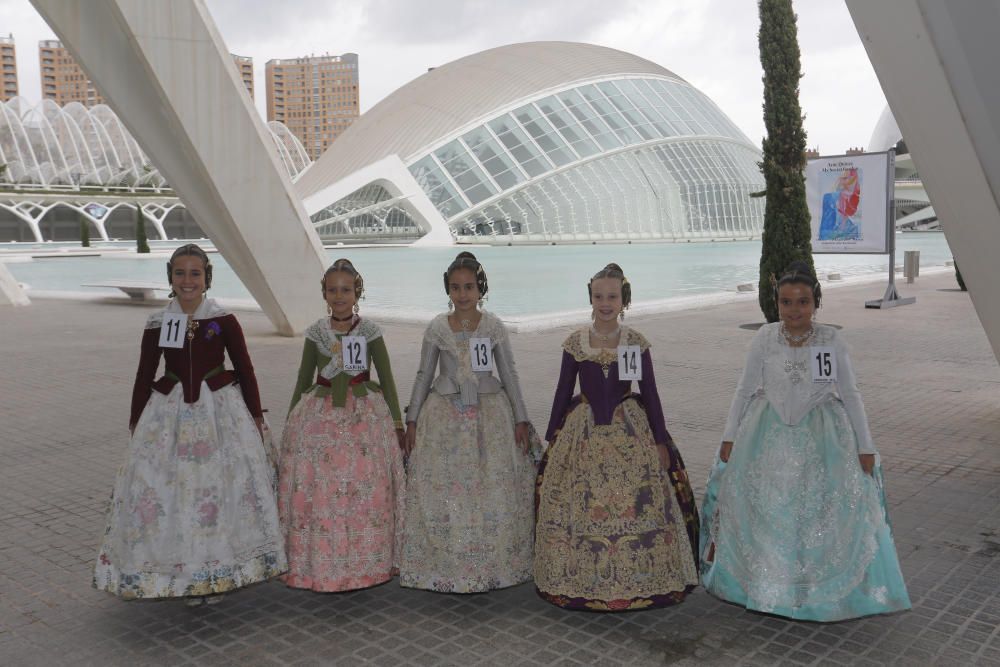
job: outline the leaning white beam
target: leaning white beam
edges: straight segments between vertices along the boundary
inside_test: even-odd
[[[977,313],[996,356],[1000,360],[1000,265],[1000,72],[995,63],[1000,62],[1000,7],[994,3],[944,2],[937,0],[847,0],[847,4],[890,106],[959,266]]]
[[[305,328],[317,315],[312,290],[302,288],[314,284],[325,266],[322,247],[276,155],[273,142],[243,87],[223,41],[202,0],[172,0],[163,3],[144,0],[32,0],[34,5],[63,42],[231,266],[280,333],[290,335]]]

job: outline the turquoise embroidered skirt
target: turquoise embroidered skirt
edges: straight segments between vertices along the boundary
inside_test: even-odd
[[[754,610],[802,620],[833,621],[909,609],[910,602],[901,573],[887,515],[881,466],[877,464],[873,475],[865,474],[859,465],[856,436],[841,401],[831,399],[815,408],[796,426],[784,424],[764,396],[753,400],[741,423],[728,464],[717,461],[709,479],[702,511],[704,520],[700,543],[702,584],[716,597]]]

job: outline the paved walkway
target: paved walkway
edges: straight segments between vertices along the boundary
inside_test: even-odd
[[[1000,665],[1000,372],[966,294],[956,291],[950,276],[934,276],[902,289],[918,303],[884,312],[863,309],[863,300],[880,295],[879,284],[829,290],[820,320],[841,325],[850,340],[876,443],[883,454],[896,541],[915,608],[910,613],[826,625],[785,621],[723,604],[699,590],[682,605],[670,609],[614,615],[565,612],[538,600],[530,585],[482,595],[456,596],[401,589],[395,582],[362,592],[320,595],[268,583],[232,595],[216,606],[192,609],[176,602],[121,602],[90,587],[90,574],[112,481],[125,449],[128,405],[146,307],[38,300],[30,307],[0,312],[0,665],[274,664],[635,665],[834,665]],[[742,303],[644,318],[634,323],[652,340],[657,377],[669,424],[700,497],[752,331],[739,327],[761,319],[753,297]],[[271,422],[281,424],[293,382],[302,341],[274,336],[262,315],[241,314]],[[514,335],[513,343],[534,423],[545,427],[565,330]],[[402,396],[408,395],[417,362],[421,328],[394,324],[385,330]]]

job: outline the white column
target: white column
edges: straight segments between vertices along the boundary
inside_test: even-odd
[[[325,253],[281,164],[264,123],[252,105],[220,35],[202,0],[172,0],[163,3],[144,0],[31,0],[69,50],[231,266],[280,333],[290,335],[305,328],[321,310],[307,285],[313,285],[325,269]]]
[[[959,266],[977,313],[996,356],[1000,361],[1000,296],[996,290],[1000,280],[1000,194],[1000,72],[995,65],[1000,59],[1000,9],[994,3],[944,2],[933,0],[847,0],[847,4],[890,106]]]

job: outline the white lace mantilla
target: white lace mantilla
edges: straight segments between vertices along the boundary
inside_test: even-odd
[[[319,375],[330,381],[341,373],[354,377],[367,371],[344,371],[343,366],[343,358],[340,339],[344,336],[363,336],[369,345],[374,341],[382,337],[382,332],[378,325],[368,319],[362,319],[354,329],[346,333],[333,331],[329,318],[323,318],[306,328],[305,337],[314,343],[322,354],[331,358],[329,363],[319,371]]]
[[[219,305],[213,298],[205,297],[191,317],[192,320],[204,320],[225,316],[231,314]],[[150,315],[147,320],[145,327],[147,329],[155,329],[161,327],[163,318],[165,313],[182,313],[183,311],[175,298],[165,308]]]

